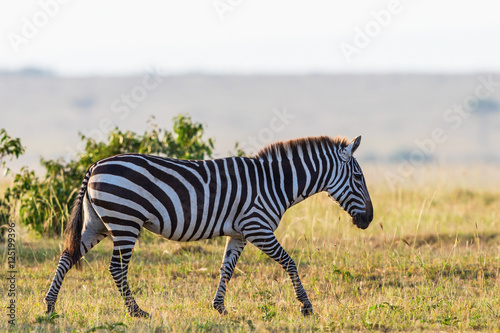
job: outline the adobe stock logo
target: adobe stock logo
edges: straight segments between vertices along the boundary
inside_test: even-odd
[[[18,33],[11,31],[6,34],[6,36],[9,41],[11,46],[16,53],[20,51],[20,47],[27,44],[38,35],[40,31],[48,25],[51,20],[59,14],[62,5],[66,5],[71,0],[41,0],[38,2],[39,8],[29,17],[23,16],[21,20],[22,23]]]
[[[357,26],[354,29],[354,35],[351,43],[346,42],[342,42],[339,46],[347,63],[351,63],[353,60],[353,56],[360,54],[362,50],[369,46],[375,38],[376,38],[381,34],[383,30],[389,26],[393,20],[393,17],[401,13],[403,8],[399,0],[390,0],[387,4],[385,9],[370,12],[370,15],[372,19],[365,23],[363,27]]]
[[[244,152],[250,153],[254,153],[260,150],[262,147],[275,141],[276,134],[281,132],[285,130],[286,128],[297,116],[287,111],[286,107],[283,107],[281,110],[276,108],[272,110],[273,116],[270,118],[267,126],[262,128],[254,135],[250,135],[244,140],[239,145]]]
[[[449,140],[451,134],[459,129],[462,125],[465,119],[469,118],[476,109],[480,101],[490,98],[500,87],[500,81],[493,74],[478,76],[478,82],[473,91],[459,102],[448,108],[442,114],[443,126],[436,127],[430,130],[425,138],[414,140],[415,148],[409,154],[407,158],[401,159],[395,172],[390,171],[386,171],[384,175],[389,186],[394,190],[402,183],[413,175],[417,169],[425,163],[426,159],[434,154],[439,146]]]
[[[223,21],[225,20],[226,13],[232,12],[238,7],[242,4],[243,0],[215,0],[212,5],[220,20]]]
[[[145,74],[140,81],[130,89],[123,92],[112,101],[109,108],[111,112],[101,118],[96,127],[89,130],[84,128],[81,132],[85,137],[92,139],[98,142],[106,140],[108,134],[113,128],[118,127],[119,123],[129,117],[133,110],[137,109],[143,101],[145,101],[154,90],[158,89],[164,80],[158,67],[154,67],[153,70]],[[81,152],[85,150],[86,143],[82,140],[76,147],[67,146],[64,161],[70,161]]]

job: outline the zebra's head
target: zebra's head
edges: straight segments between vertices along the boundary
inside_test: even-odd
[[[358,147],[361,141],[361,136],[358,136],[344,147],[340,144],[337,153],[337,171],[335,175],[328,184],[326,189],[332,199],[339,203],[342,208],[349,213],[352,218],[353,224],[362,229],[366,229],[369,225],[373,218],[373,207],[364,177],[361,169],[353,154]]]

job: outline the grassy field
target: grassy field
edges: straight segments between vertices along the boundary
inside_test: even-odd
[[[480,172],[427,170],[413,177],[396,189],[391,189],[384,181],[380,171],[376,169],[366,172],[375,211],[375,218],[370,227],[364,232],[353,226],[347,214],[323,195],[317,195],[290,209],[286,214],[276,234],[281,243],[294,259],[315,311],[314,317],[302,317],[288,277],[277,264],[250,245],[244,250],[228,288],[225,303],[230,315],[222,317],[210,306],[218,283],[218,273],[225,243],[224,238],[194,243],[177,243],[160,239],[145,232],[135,249],[129,273],[129,284],[140,306],[154,316],[150,319],[129,318],[107,268],[111,257],[111,241],[105,240],[88,254],[82,271],[73,270],[67,275],[56,306],[57,316],[45,317],[42,301],[55,271],[62,244],[61,240],[38,239],[21,229],[17,231],[17,312],[17,330],[35,332],[52,331],[126,331],[130,332],[267,331],[329,331],[333,330],[390,331],[394,330],[415,331],[500,331],[500,189],[492,182],[476,187],[475,175],[485,176]],[[1,286],[3,303],[7,301],[3,291],[7,290],[5,245],[1,245],[0,256],[2,260]],[[0,332],[8,329],[6,315],[1,315]],[[498,169],[489,170],[497,176]]]

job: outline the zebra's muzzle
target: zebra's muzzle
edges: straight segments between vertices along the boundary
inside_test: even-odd
[[[360,212],[354,213],[352,216],[352,220],[354,225],[361,229],[366,229],[370,224],[373,218],[373,208],[370,200],[366,205],[366,211],[362,213]]]
[[[363,214],[355,214],[352,218],[353,224],[357,226],[357,227],[361,229],[365,229],[369,226],[370,222],[364,217],[367,215]]]

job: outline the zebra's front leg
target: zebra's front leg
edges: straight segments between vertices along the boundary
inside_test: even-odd
[[[227,240],[224,257],[220,271],[220,282],[213,301],[213,307],[221,314],[226,316],[227,312],[224,306],[224,299],[226,291],[226,285],[231,278],[237,261],[246,244],[246,240],[242,238],[236,238],[228,237]]]
[[[296,297],[303,305],[301,311],[304,316],[307,316],[313,313],[313,309],[308,297],[299,277],[296,265],[291,257],[286,252],[278,241],[273,233],[269,231],[263,234],[261,230],[257,234],[253,235],[249,232],[248,235],[245,235],[247,240],[281,265],[284,270],[288,273],[293,285]]]

